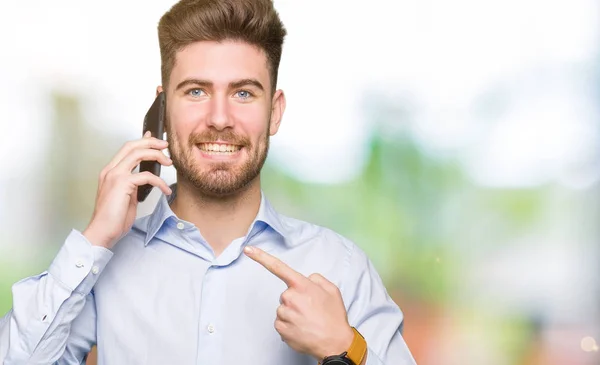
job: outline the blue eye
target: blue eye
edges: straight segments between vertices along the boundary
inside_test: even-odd
[[[195,88],[188,91],[188,94],[194,97],[198,97],[201,96],[203,92],[202,89]]]
[[[243,99],[247,99],[251,97],[252,95],[249,91],[243,90],[241,90],[236,93],[236,94],[239,98]]]

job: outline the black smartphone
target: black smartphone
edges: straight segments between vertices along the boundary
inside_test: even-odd
[[[164,122],[166,107],[166,102],[164,92],[160,92],[146,114],[144,119],[142,136],[148,131],[151,131],[151,136],[162,140],[164,135]],[[161,163],[154,161],[142,161],[140,164],[139,172],[149,171],[155,175],[160,177]],[[152,190],[153,186],[148,184],[138,187],[137,194],[138,203],[144,201]]]

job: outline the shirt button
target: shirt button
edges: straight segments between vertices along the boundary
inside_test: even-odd
[[[215,328],[213,324],[209,324],[207,328],[207,331],[212,334],[213,333],[215,332]]]
[[[180,222],[178,222],[177,225],[177,227],[179,230],[183,230],[185,226],[184,223]]]
[[[92,272],[93,274],[97,274],[99,273],[99,269],[98,266],[93,266],[92,268]]]
[[[75,264],[76,267],[78,268],[82,268],[84,265],[83,261],[80,259],[78,259]]]

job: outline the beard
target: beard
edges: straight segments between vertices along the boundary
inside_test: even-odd
[[[269,137],[268,132],[270,125],[270,119],[264,138],[258,141],[257,145],[253,145],[248,138],[237,135],[230,130],[220,132],[212,128],[200,134],[191,134],[185,144],[180,144],[176,134],[171,130],[169,120],[166,124],[169,155],[177,172],[178,179],[182,179],[194,186],[201,195],[213,197],[223,197],[231,195],[244,189],[259,175],[267,157],[269,146]],[[247,158],[241,166],[228,162],[210,162],[206,168],[202,169],[194,156],[194,150],[201,143],[208,143],[222,140],[242,147]]]

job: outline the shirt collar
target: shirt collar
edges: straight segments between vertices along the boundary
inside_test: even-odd
[[[146,234],[144,244],[146,246],[162,227],[168,219],[178,219],[174,212],[171,210],[170,206],[176,195],[177,186],[174,184],[170,186],[173,192],[169,197],[162,193],[154,210],[147,219],[147,224],[145,228]],[[261,189],[261,200],[258,213],[250,227],[248,233],[249,235],[257,222],[262,222],[279,234],[287,245],[288,242],[288,233],[279,213],[275,210],[266,197]]]

